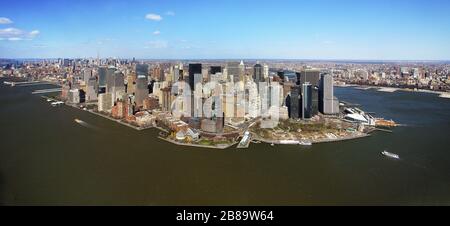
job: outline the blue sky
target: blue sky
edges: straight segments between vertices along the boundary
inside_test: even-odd
[[[159,59],[240,58],[319,59],[417,60],[450,60],[450,0],[312,0],[308,1],[294,0],[132,0],[54,0],[5,0],[0,3],[0,57],[9,58],[96,57],[98,52],[101,57],[109,57]]]

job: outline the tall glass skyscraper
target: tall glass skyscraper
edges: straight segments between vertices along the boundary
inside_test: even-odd
[[[304,83],[302,86],[302,119],[308,119],[312,117],[312,85],[309,83]]]
[[[258,84],[260,82],[264,82],[263,72],[263,68],[262,65],[258,64],[257,63],[254,67],[254,72],[253,77],[254,81]]]
[[[189,64],[189,84],[192,92],[193,91],[195,90],[195,74],[202,74],[202,64]]]
[[[103,67],[99,67],[98,72],[99,87],[105,87],[106,85],[106,81],[107,67],[101,66]]]

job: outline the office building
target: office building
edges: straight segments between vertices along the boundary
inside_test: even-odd
[[[119,99],[123,99],[123,97],[126,93],[124,82],[124,75],[122,72],[118,71],[117,70],[114,74],[113,80],[113,84],[111,92],[113,100],[112,98],[113,103],[117,101]]]
[[[98,68],[98,79],[99,87],[106,87],[106,81],[107,71],[107,67],[106,67],[103,66]]]
[[[320,75],[320,71],[316,69],[303,69],[300,73],[296,73],[297,75],[297,81],[299,81],[298,85],[302,85],[306,83],[310,83],[313,87],[318,87],[319,85]]]
[[[216,74],[217,73],[222,73],[222,67],[220,66],[211,66],[210,68],[210,72],[208,72],[212,75]]]
[[[321,78],[319,88],[319,111],[324,114],[330,114],[328,115],[338,114],[339,112],[339,102],[337,98],[334,95],[333,76],[329,74],[326,74],[321,76]]]
[[[113,89],[114,85],[114,77],[116,69],[116,68],[111,66],[107,68],[106,73],[106,91],[107,93],[111,93]]]
[[[258,64],[257,63],[254,67],[253,79],[255,83],[257,83],[258,86],[259,84],[259,82],[264,82],[265,80],[264,81],[263,69],[262,65]]]
[[[112,108],[113,104],[112,101],[112,97],[111,93],[103,93],[98,95],[98,111],[101,112],[110,112]]]
[[[135,100],[136,106],[141,106],[143,105],[143,101],[149,94],[148,84],[148,80],[147,76],[141,75],[140,74],[137,78],[136,83]]]
[[[90,68],[87,68],[83,69],[83,80],[85,83],[86,85],[91,77],[92,79],[92,69]]]
[[[294,86],[291,88],[291,92],[290,94],[286,100],[286,103],[288,107],[289,117],[293,119],[299,119],[301,116],[301,99],[302,101],[301,94],[301,90],[300,86]]]
[[[195,89],[195,74],[202,74],[202,64],[189,64],[189,83],[192,93]]]
[[[86,102],[91,102],[96,101],[98,100],[97,95],[97,80],[94,78],[90,78],[87,83],[86,88]]]
[[[312,113],[312,86],[311,84],[307,82],[302,85],[302,119],[309,119],[313,116]]]
[[[263,76],[264,80],[265,80],[267,81],[269,77],[269,66],[266,64],[265,63],[263,70]]]
[[[240,64],[239,62],[228,62],[226,66],[227,77],[233,77],[233,82],[243,81],[243,75],[244,73],[243,68]]]
[[[69,89],[68,96],[68,102],[72,104],[76,104],[80,103],[80,94],[79,89],[71,89],[70,91]]]

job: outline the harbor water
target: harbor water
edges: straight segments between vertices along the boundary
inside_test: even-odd
[[[31,93],[36,90],[55,88],[51,85],[43,85],[10,87],[3,84],[3,77],[0,86],[0,204],[7,205],[355,205],[450,205],[450,99],[442,98],[435,94],[406,92],[402,91],[390,93],[373,90],[360,90],[350,87],[334,89],[339,100],[360,104],[368,112],[376,112],[375,116],[393,120],[403,125],[394,129],[393,133],[377,132],[366,138],[334,143],[316,144],[310,147],[294,145],[276,145],[251,143],[248,149],[231,148],[223,150],[178,146],[158,139],[159,130],[153,129],[138,131],[87,112],[66,106],[52,107],[45,99]],[[385,150],[400,155],[400,160],[389,158],[380,153]],[[84,122],[78,124],[75,119]]]

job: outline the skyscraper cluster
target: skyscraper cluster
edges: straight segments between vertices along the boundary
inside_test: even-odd
[[[97,65],[83,65],[78,80],[76,76],[71,76],[63,91],[70,103],[97,102],[97,110],[111,115],[116,118],[127,118],[131,120],[139,111],[155,110],[170,113],[172,117],[185,122],[189,127],[220,134],[225,132],[226,125],[239,125],[247,120],[261,118],[261,127],[268,128],[275,125],[279,119],[296,119],[308,120],[320,113],[331,115],[339,113],[339,103],[333,93],[333,77],[328,74],[322,74],[319,70],[307,68],[294,72],[284,71],[272,72],[268,65],[257,62],[251,66],[246,66],[243,61],[238,62],[234,61],[219,63],[166,63],[156,62],[151,64],[133,61],[132,62],[114,61],[101,62]],[[182,124],[177,122],[173,124]]]

